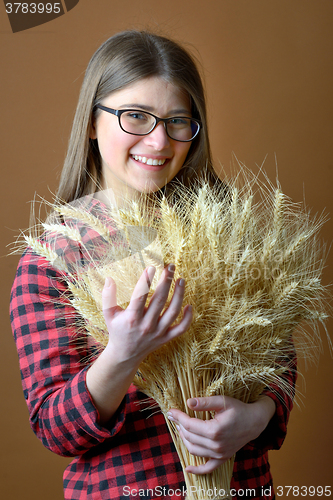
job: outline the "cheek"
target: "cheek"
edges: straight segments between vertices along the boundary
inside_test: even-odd
[[[179,159],[179,163],[181,163],[180,167],[183,165],[190,149],[191,145],[186,143],[182,144],[180,142],[180,146],[177,155]]]
[[[129,155],[129,151],[136,141],[134,141],[129,134],[109,134],[109,136],[103,138],[102,142],[100,144],[100,152],[102,157],[107,163],[111,163],[113,159],[119,158],[126,159]]]

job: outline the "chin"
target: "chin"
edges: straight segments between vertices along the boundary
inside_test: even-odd
[[[165,181],[167,182],[161,182],[157,183],[151,182],[143,183],[139,186],[135,187],[135,189],[136,189],[142,193],[149,194],[147,193],[152,193],[156,192],[166,185],[165,184],[169,181]]]

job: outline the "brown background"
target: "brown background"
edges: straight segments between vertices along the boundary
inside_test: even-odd
[[[333,32],[333,2],[329,0],[140,0],[82,0],[69,13],[41,26],[13,35],[4,7],[0,5],[1,95],[1,259],[1,386],[1,498],[8,500],[54,500],[62,498],[61,475],[68,460],[54,455],[43,447],[29,428],[27,410],[21,389],[17,358],[8,317],[9,292],[17,264],[18,257],[5,257],[7,244],[13,241],[19,228],[27,228],[30,202],[35,193],[51,198],[49,192],[56,189],[83,73],[92,54],[103,41],[116,32],[128,28],[148,28],[155,29],[193,46],[202,63],[206,77],[211,133],[214,158],[228,169],[234,152],[238,159],[254,170],[265,161],[265,167],[274,181],[276,160],[283,190],[297,202],[304,198],[315,214],[325,209],[333,214],[331,186],[333,174],[332,146]],[[332,364],[326,340],[319,367],[311,367],[305,372],[306,394],[300,407],[293,411],[285,444],[279,452],[270,452],[275,485],[332,485]],[[329,221],[321,234],[331,244],[333,223]],[[332,282],[332,253],[325,274],[325,283]],[[300,390],[304,395],[305,387],[301,384]]]

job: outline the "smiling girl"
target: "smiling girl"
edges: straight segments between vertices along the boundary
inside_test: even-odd
[[[188,123],[191,117],[191,106],[189,96],[176,86],[158,76],[151,76],[131,84],[124,89],[116,91],[103,100],[103,106],[97,105],[98,110],[104,110],[98,114],[92,127],[91,138],[97,140],[102,162],[103,179],[102,187],[112,186],[112,189],[121,193],[124,185],[131,188],[130,195],[144,190],[153,191],[163,187],[174,178],[184,164],[191,145],[192,128]],[[165,127],[163,122],[157,123],[154,129],[156,118],[147,112],[154,113],[160,117],[174,117],[167,122]],[[115,115],[109,113],[110,108],[117,108],[119,122]],[[148,130],[153,129],[147,135],[134,135],[135,132],[144,134],[146,125]],[[173,133],[181,140],[175,140],[169,135]],[[130,133],[124,133],[124,129],[134,132]],[[183,133],[187,142],[182,142]],[[186,135],[187,129],[191,134]],[[184,128],[180,126],[184,121]],[[199,131],[199,122],[197,126]]]
[[[20,360],[24,392],[30,412],[31,427],[47,448],[61,455],[75,457],[64,473],[64,499],[120,499],[138,495],[145,498],[159,498],[162,487],[166,498],[180,498],[185,479],[162,413],[155,413],[148,418],[140,412],[138,402],[145,398],[131,383],[142,360],[150,353],[186,331],[192,322],[191,306],[185,306],[182,320],[174,324],[181,310],[186,282],[178,278],[170,304],[162,315],[175,269],[173,262],[167,263],[155,292],[146,307],[147,292],[156,268],[145,269],[134,290],[129,306],[125,310],[117,305],[117,292],[113,279],[107,279],[102,294],[104,315],[109,333],[109,344],[93,363],[82,365],[85,359],[94,352],[94,346],[88,338],[85,346],[73,343],[77,334],[70,318],[74,313],[69,304],[54,305],[66,291],[59,272],[29,248],[21,258],[12,291],[11,318]],[[118,205],[141,194],[165,190],[177,196],[175,179],[185,184],[204,176],[212,182],[221,182],[215,174],[212,166],[207,128],[205,100],[201,79],[192,57],[180,46],[169,39],[146,32],[126,31],[107,40],[96,52],[89,63],[83,83],[58,193],[59,200],[70,202],[88,194],[93,195],[94,207],[107,201],[103,190],[113,193],[111,202]],[[283,442],[292,401],[275,387],[266,389],[257,402],[248,404],[226,397],[195,398],[188,401],[189,409],[215,411],[215,418],[209,421],[193,418],[176,409],[169,411],[169,418],[177,423],[182,438],[190,453],[207,458],[206,465],[186,468],[189,473],[204,474],[212,471],[237,452],[232,483],[235,498],[242,498],[247,488],[256,492],[250,498],[274,498],[267,454],[269,448],[279,448]],[[288,371],[284,376],[290,387],[295,383],[295,372]]]

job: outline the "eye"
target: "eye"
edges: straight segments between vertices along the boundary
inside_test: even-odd
[[[191,120],[187,118],[183,117],[173,117],[175,118],[171,118],[168,123],[173,126],[182,127],[190,126],[189,125]]]
[[[138,111],[131,111],[124,113],[124,115],[128,120],[147,121],[148,121],[149,118],[148,115],[142,112]]]

